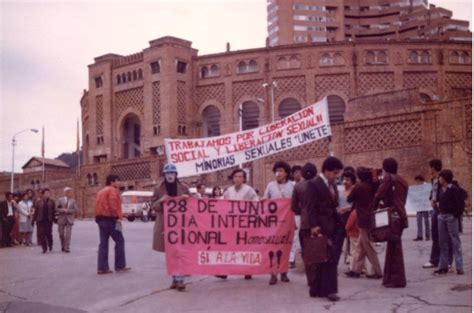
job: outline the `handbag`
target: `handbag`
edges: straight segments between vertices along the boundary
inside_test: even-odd
[[[322,263],[327,262],[329,258],[328,253],[328,238],[325,236],[310,236],[304,238],[304,252],[303,259],[305,266],[309,266],[313,264]]]
[[[393,241],[399,239],[401,235],[401,217],[395,208],[387,208],[380,209],[371,213],[371,228],[369,232],[370,240],[374,242],[380,242]]]

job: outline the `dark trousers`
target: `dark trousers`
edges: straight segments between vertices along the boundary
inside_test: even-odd
[[[12,246],[12,242],[11,233],[15,220],[13,216],[8,216],[3,219],[1,223],[2,223],[1,232],[2,230],[2,244],[5,246]]]
[[[49,248],[51,250],[52,250],[53,244],[53,238],[52,233],[53,223],[48,221],[38,221],[37,224],[38,242],[42,247],[43,251],[45,251]]]
[[[404,264],[403,251],[402,246],[401,235],[398,239],[394,240],[387,241],[386,253],[384,269],[383,278],[383,285],[391,285],[399,287],[406,287],[406,280]]]
[[[109,240],[110,236],[114,240],[115,244],[115,270],[125,268],[126,264],[125,253],[125,243],[124,238],[121,231],[116,229],[116,221],[112,220],[99,220],[95,222],[97,222],[99,229],[100,236],[100,240],[98,256],[98,271],[105,271],[109,270],[108,260]]]
[[[438,218],[439,212],[437,209],[433,209],[431,222],[432,222],[431,228],[432,246],[431,250],[430,261],[433,265],[437,266],[439,265],[440,257],[439,233],[438,230]],[[449,242],[449,256],[448,261],[450,266],[451,265],[453,261],[453,251],[451,242]]]
[[[347,212],[341,215],[340,216],[341,222],[338,224],[336,224],[335,234],[334,241],[334,249],[336,264],[338,264],[342,253],[342,249],[346,236],[345,226],[347,222],[350,212]]]

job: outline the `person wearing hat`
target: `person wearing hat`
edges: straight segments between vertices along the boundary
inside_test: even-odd
[[[64,197],[58,198],[56,207],[58,230],[59,234],[61,243],[62,251],[68,253],[70,252],[70,244],[72,228],[74,224],[74,220],[77,209],[76,201],[72,198],[73,194],[73,190],[69,187],[64,187]]]
[[[176,165],[169,163],[164,166],[163,170],[164,180],[155,188],[152,200],[152,208],[156,213],[153,235],[153,250],[160,252],[165,252],[164,231],[164,221],[163,204],[172,197],[179,197],[183,196],[187,197],[190,193],[188,188],[178,180],[178,175]],[[176,289],[179,291],[185,291],[184,275],[175,275],[172,280],[171,289]]]

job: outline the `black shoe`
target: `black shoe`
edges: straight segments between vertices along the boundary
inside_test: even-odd
[[[384,287],[389,288],[404,288],[407,286],[405,285],[390,284],[387,284],[383,285]]]
[[[289,277],[288,279],[287,273],[282,273],[280,279],[282,282],[290,282]]]
[[[64,252],[66,253],[70,253],[70,250],[69,249],[65,249]]]
[[[65,250],[62,246],[61,251],[64,252],[65,252]]]
[[[296,263],[294,262],[290,262],[289,265],[290,270],[291,269],[295,269],[296,267]]]
[[[170,289],[176,289],[177,287],[177,281],[173,280],[171,286],[170,284]]]
[[[110,274],[114,272],[111,270],[98,270],[97,273],[99,275]]]
[[[49,251],[52,251],[53,248],[51,247],[49,247]]]
[[[344,273],[347,277],[354,278],[358,278],[360,277],[360,273],[357,273],[351,270],[351,271],[346,272]]]
[[[43,249],[42,253],[45,254],[47,251],[48,250]]]
[[[422,237],[418,237],[414,239],[412,240],[414,241],[421,241],[424,239]]]
[[[426,241],[430,241],[432,239],[430,237],[426,237]]]
[[[246,280],[251,280],[252,278],[252,276],[250,275],[245,275],[244,278]]]
[[[464,273],[464,271],[462,270],[457,270],[457,274],[459,275],[463,275]]]
[[[227,275],[215,275],[215,277],[222,279],[227,279]]]
[[[340,300],[340,297],[336,294],[331,294],[327,296],[328,300],[335,302]]]
[[[275,285],[277,282],[278,281],[277,276],[272,274],[271,277],[270,282],[269,280],[269,285]]]
[[[435,271],[432,273],[436,276],[440,276],[445,275],[448,273],[448,269],[440,269]]]
[[[183,281],[178,281],[177,284],[177,290],[181,292],[184,291],[186,286],[185,285]]]
[[[366,278],[371,279],[380,279],[384,276],[380,275],[374,274],[372,275],[366,275]]]

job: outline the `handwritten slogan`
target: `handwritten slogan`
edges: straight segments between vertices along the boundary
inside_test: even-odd
[[[293,213],[290,209],[290,199],[277,199],[257,201],[246,201],[190,198],[173,198],[164,205],[165,231],[165,245],[168,274],[173,275],[250,275],[287,272],[289,258],[295,226]]]
[[[405,205],[407,213],[413,213],[421,211],[428,211],[432,210],[431,204],[429,198],[431,191],[431,184],[425,184],[417,185],[410,186],[408,190],[407,200]]]
[[[176,164],[180,177],[192,176],[224,169],[248,162],[327,137],[331,135],[329,120],[327,98],[320,101],[278,121],[250,130],[213,137],[180,140],[176,139],[165,139],[165,148],[168,162]]]

